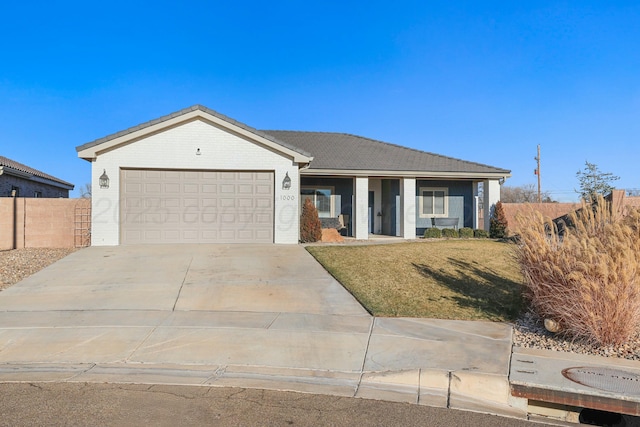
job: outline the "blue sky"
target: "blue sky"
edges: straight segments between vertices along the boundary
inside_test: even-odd
[[[509,1],[272,1],[205,1],[194,3],[131,1],[104,2],[5,2],[0,19],[0,154],[76,184],[76,189],[90,181],[90,163],[77,158],[76,146],[198,103],[259,129],[276,129],[345,132],[513,170],[507,185],[536,184],[534,156],[539,143],[542,151],[542,189],[561,201],[577,200],[577,173],[587,160],[621,177],[616,188],[640,189],[640,114],[640,3],[634,1],[513,2]]]

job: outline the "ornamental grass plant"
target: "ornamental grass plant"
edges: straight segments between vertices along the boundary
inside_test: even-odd
[[[525,280],[525,296],[534,312],[542,319],[556,320],[566,338],[582,340],[597,345],[620,345],[637,336],[640,326],[640,209],[630,210],[624,216],[611,212],[609,204],[601,197],[592,205],[583,204],[581,209],[569,215],[560,232],[555,224],[533,211],[518,218],[521,225],[521,233],[516,253]]]

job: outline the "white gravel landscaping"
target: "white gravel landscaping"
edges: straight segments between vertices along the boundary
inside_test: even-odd
[[[18,282],[76,251],[78,249],[72,248],[21,248],[23,249],[8,250],[0,251],[0,291]]]
[[[623,358],[631,360],[640,360],[640,334],[637,334],[635,338],[624,344],[619,346],[598,346],[565,338],[560,334],[555,334],[548,331],[544,328],[543,321],[534,314],[530,313],[525,313],[514,325],[513,343],[515,347],[546,349],[571,353]]]

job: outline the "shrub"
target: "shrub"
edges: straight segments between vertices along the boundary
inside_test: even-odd
[[[441,238],[442,236],[441,230],[437,228],[433,227],[431,228],[427,228],[424,233],[424,238]]]
[[[583,204],[582,208],[570,215],[568,225],[561,234],[553,222],[545,221],[540,213],[533,212],[520,218],[521,228],[520,242],[517,246],[516,254],[525,279],[525,295],[534,311],[543,319],[548,318],[556,321],[566,336],[583,340],[599,345],[619,345],[629,340],[638,332],[640,325],[640,210],[631,210],[625,218],[612,214],[607,204],[601,196],[593,206]]]
[[[501,201],[498,201],[495,206],[490,219],[490,228],[489,233],[491,238],[503,238],[507,236],[508,232],[508,222]]]
[[[322,227],[321,222],[318,216],[318,213],[316,208],[309,198],[307,198],[303,206],[300,224],[300,239],[302,243],[311,242],[316,242],[322,240]]]
[[[459,237],[462,238],[470,238],[474,237],[474,230],[468,227],[464,227],[459,230]]]
[[[476,229],[473,231],[475,239],[476,238],[487,238],[489,237],[489,233],[485,230],[481,229]]]
[[[442,232],[442,236],[444,237],[451,238],[455,238],[459,237],[458,231],[452,228],[445,228],[441,230]]]

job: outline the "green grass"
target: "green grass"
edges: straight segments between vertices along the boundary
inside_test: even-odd
[[[348,289],[369,312],[376,316],[437,318],[442,319],[507,321],[516,319],[521,309],[521,289],[522,277],[517,264],[513,257],[511,244],[487,240],[441,240],[395,244],[332,246],[308,246],[307,250],[339,281]]]

